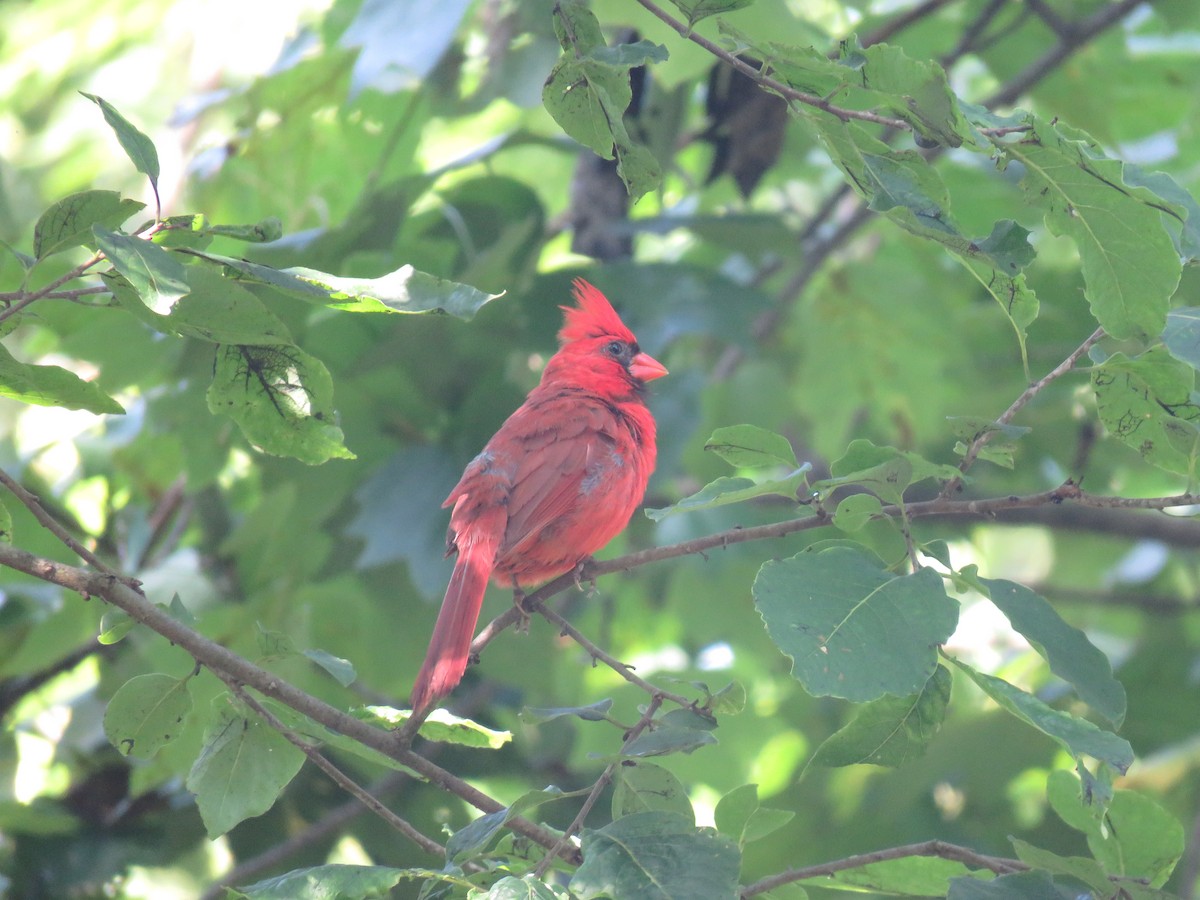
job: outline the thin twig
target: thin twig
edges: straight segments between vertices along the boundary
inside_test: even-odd
[[[559,852],[572,838],[580,830],[604,789],[611,783],[616,766],[620,764],[619,758],[609,764],[593,786],[576,816],[561,837],[553,852],[544,857],[539,863],[534,873],[536,878],[541,879]],[[653,694],[646,710],[635,725],[628,731],[622,745],[622,751],[629,747],[653,721],[662,703],[662,694]]]
[[[995,421],[994,425],[1000,427],[1009,424],[1019,411],[1049,384],[1071,371],[1082,357],[1098,342],[1105,336],[1104,328],[1098,328],[1060,363],[1042,378],[1029,385]],[[960,472],[965,474],[975,461],[982,450],[999,429],[987,429],[976,435],[968,447],[959,466]],[[942,492],[942,496],[949,496],[962,485],[962,477],[956,477],[946,484]]]
[[[107,293],[111,293],[110,289],[102,284],[88,287],[59,291],[52,291],[40,295],[37,299],[76,299],[83,296]],[[28,293],[24,291],[15,291],[13,292],[0,292],[0,303],[6,303],[14,301],[24,301],[29,299]]]
[[[351,779],[321,753],[317,747],[307,742],[275,716],[235,679],[219,671],[213,671],[238,698],[264,720],[267,724],[300,750],[337,785],[394,829],[431,855],[444,857],[446,848],[426,836],[385,806],[380,801]]]
[[[5,309],[0,311],[0,323],[13,316],[34,302],[49,295],[62,285],[85,274],[88,269],[104,259],[103,254],[97,253],[88,260],[68,272],[48,285],[31,294],[25,295],[22,299]]]
[[[856,855],[832,862],[787,871],[765,878],[742,889],[740,894],[741,900],[746,900],[783,885],[814,878],[830,876],[840,872],[879,862],[910,857],[934,857],[957,861],[973,868],[988,870],[1000,875],[1026,871],[1030,867],[1019,860],[994,857],[980,854],[967,848],[937,840],[923,842]]]
[[[855,119],[898,129],[909,130],[910,126],[902,120],[867,111],[848,109],[833,105],[827,98],[794,89],[762,73],[758,69],[699,34],[682,22],[674,18],[651,0],[636,0],[640,5],[682,37],[695,43],[745,76],[788,100],[828,112],[844,122]]]
[[[5,472],[0,469],[0,483],[5,487],[30,511],[37,521],[84,561],[98,571],[117,578],[117,573],[77,540],[52,516],[44,508],[37,497]]]
[[[570,637],[584,649],[594,659],[599,660],[623,678],[650,694],[652,698],[657,700],[668,699],[683,707],[693,706],[693,702],[682,696],[662,689],[651,684],[637,675],[627,666],[604,651],[586,637],[559,613],[551,609],[540,599],[529,606],[559,628],[561,633]]]

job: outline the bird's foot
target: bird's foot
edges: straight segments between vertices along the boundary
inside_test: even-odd
[[[514,629],[518,633],[528,634],[530,629],[531,610],[525,605],[526,597],[526,593],[518,586],[514,585],[513,596],[514,605],[520,618]]]
[[[572,571],[575,586],[582,592],[586,592],[588,599],[596,594],[596,576],[593,571],[595,562],[594,557],[586,556],[577,563]]]

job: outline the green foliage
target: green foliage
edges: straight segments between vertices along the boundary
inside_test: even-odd
[[[1179,864],[1200,791],[1196,689],[1198,448],[1200,151],[1189,116],[1200,65],[1183,47],[1200,28],[1188,4],[1150,4],[1120,23],[1101,16],[1110,4],[797,4],[710,0],[426,4],[344,0],[291,20],[278,10],[251,31],[279,56],[259,59],[180,3],[135,9],[124,0],[111,10],[41,3],[14,7],[3,58],[10,138],[0,210],[0,447],[8,492],[0,509],[1,894],[87,897],[211,891],[239,863],[230,897],[635,898],[752,896],[1157,897],[1195,892]],[[671,376],[650,386],[660,451],[645,510],[596,564],[595,597],[566,590],[517,615],[497,592],[484,609],[496,624],[450,706],[417,723],[405,703],[448,574],[439,506],[465,464],[537,380],[575,275],[596,282]],[[190,47],[221,48],[221,69],[188,86],[178,77]],[[721,110],[729,49],[758,74]],[[352,783],[379,817],[348,813]]]

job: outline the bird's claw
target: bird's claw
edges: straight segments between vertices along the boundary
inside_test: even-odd
[[[520,587],[514,586],[513,599],[516,610],[519,616],[519,620],[514,629],[517,633],[528,634],[530,629],[531,611],[525,604],[526,594]]]
[[[580,560],[572,570],[572,575],[576,588],[582,592],[586,592],[588,599],[596,594],[596,576],[590,572],[595,561],[590,555]]]

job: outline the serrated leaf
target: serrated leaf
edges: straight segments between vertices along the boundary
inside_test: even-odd
[[[1137,357],[1129,357],[1120,352],[1114,353],[1092,372],[1092,386],[1096,396],[1098,413],[1107,430],[1116,438],[1139,452],[1147,462],[1169,471],[1193,477],[1197,474],[1197,461],[1200,456],[1200,406],[1193,398],[1194,370],[1187,364],[1174,359],[1163,346],[1154,347]]]
[[[1108,658],[1090,642],[1082,631],[1066,623],[1047,600],[1024,586],[1007,580],[979,579],[987,587],[991,601],[1008,619],[1013,628],[1024,636],[1039,654],[1046,659],[1052,672],[1072,685],[1081,699],[1116,727],[1120,727],[1126,711],[1126,696],[1124,688],[1113,676]]]
[[[82,380],[72,372],[58,366],[24,364],[14,359],[4,346],[0,344],[0,396],[23,403],[85,410],[98,414],[124,414],[124,409],[94,383]]]
[[[1095,758],[1124,773],[1133,762],[1134,756],[1129,743],[1112,732],[1107,731],[1084,719],[1052,708],[1039,699],[1004,680],[981,672],[950,656],[951,661],[969,676],[979,687],[1003,708],[1059,743],[1078,761],[1085,755]]]
[[[860,706],[851,721],[828,738],[817,749],[812,760],[813,764],[833,767],[860,764],[898,767],[913,759],[921,756],[941,726],[950,697],[952,679],[948,670],[940,664],[920,692],[907,697],[885,697]]]
[[[554,27],[564,52],[547,77],[542,94],[543,106],[567,134],[606,159],[617,159],[617,171],[634,201],[661,183],[661,171],[654,156],[630,137],[623,120],[624,113],[632,98],[629,76],[629,67],[664,55],[665,51],[658,48],[635,54],[606,47],[596,16],[587,6],[575,0],[565,0],[554,5]]]
[[[705,443],[704,449],[716,454],[733,466],[752,468],[784,466],[790,469],[796,468],[798,463],[790,443],[784,436],[753,425],[738,425],[718,428]]]
[[[160,173],[159,160],[156,149],[150,138],[134,126],[107,101],[95,95],[80,92],[82,96],[97,104],[101,110],[105,120],[113,130],[121,146],[138,171],[148,176],[157,195],[157,184]]]
[[[602,721],[606,719],[608,713],[612,706],[613,701],[607,698],[585,706],[548,708],[525,707],[517,714],[521,721],[533,724],[540,724],[564,717],[577,717],[585,721]]]
[[[305,759],[305,754],[262,721],[246,717],[235,710],[226,698],[218,698],[219,710],[215,720],[206,731],[203,748],[187,776],[186,785],[196,796],[199,811],[209,837],[215,839],[246,819],[260,815],[270,809],[278,796],[299,770]]]
[[[903,697],[919,692],[937,668],[937,649],[953,632],[958,620],[958,604],[946,595],[940,577],[928,569],[900,577],[878,567],[867,555],[846,547],[833,547],[818,553],[803,553],[781,561],[769,561],[761,567],[752,588],[756,606],[774,643],[793,660],[793,675],[814,696],[836,696],[855,701],[872,701],[888,694]]]
[[[1162,221],[1163,213],[1183,218],[1150,190],[1125,183],[1123,162],[1105,157],[1093,141],[1061,124],[1047,123],[1029,115],[1030,130],[1013,142],[997,138],[992,142],[1002,152],[1002,162],[1019,161],[1026,170],[1021,182],[1027,202],[1043,210],[1046,224],[1054,234],[1069,236],[1079,249],[1087,298],[1095,318],[1116,339],[1154,336],[1162,332],[1168,301],[1180,279],[1181,260]]]
[[[614,820],[639,812],[656,811],[676,813],[694,822],[694,814],[687,790],[675,775],[661,766],[640,760],[626,760],[615,769],[612,802],[612,816]]]
[[[584,900],[603,896],[649,900],[725,900],[736,895],[740,855],[733,841],[711,829],[696,828],[683,816],[656,811],[632,814],[600,829],[584,829],[581,836],[584,861],[572,877],[570,885],[573,894]]]
[[[294,346],[219,345],[217,351],[213,380],[206,395],[210,412],[229,415],[238,424],[249,441],[267,453],[292,457],[314,466],[334,458],[354,459],[354,454],[345,446],[341,429],[335,423],[336,415],[332,406],[332,380],[323,363]]]
[[[92,190],[70,195],[56,202],[42,214],[35,226],[34,235],[34,251],[37,258],[41,259],[74,247],[94,243],[93,226],[98,225],[107,230],[115,229],[146,205],[136,201],[122,198],[117,191]]]
[[[181,731],[192,708],[192,700],[187,686],[189,678],[176,678],[163,673],[152,673],[134,677],[119,688],[109,702],[104,714],[103,725],[106,737],[122,755],[148,759],[156,755],[161,748],[176,738]]]
[[[343,687],[347,687],[356,680],[357,674],[354,665],[348,660],[339,657],[320,649],[305,649],[302,654],[327,672]]]

